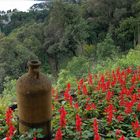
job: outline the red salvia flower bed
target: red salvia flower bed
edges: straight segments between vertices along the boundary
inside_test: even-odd
[[[77,81],[77,89],[73,89],[69,82],[63,95],[61,95],[61,100],[59,97],[58,101],[55,100],[55,96],[53,101],[54,107],[54,121],[56,125],[59,120],[55,120],[59,114],[61,117],[61,113],[56,113],[59,106],[61,109],[62,103],[67,113],[65,117],[66,121],[65,126],[61,131],[64,139],[91,139],[98,140],[110,138],[116,140],[134,139],[140,137],[140,127],[139,123],[140,117],[140,66],[136,69],[129,67],[125,69],[116,68],[118,69],[102,74],[98,74],[94,75],[89,73],[87,78],[83,78]],[[81,135],[77,134],[79,130]],[[75,134],[77,138],[73,138]],[[93,130],[92,127],[92,121],[93,123]],[[56,90],[54,91],[59,93],[60,93]],[[89,134],[89,137],[85,136]]]
[[[85,140],[87,139],[92,140],[100,140],[104,139],[121,140],[125,140],[129,139],[131,140],[140,138],[140,121],[139,123],[140,117],[140,67],[134,69],[134,68],[129,67],[125,69],[116,68],[118,69],[112,71],[103,73],[103,74],[99,73],[95,75],[89,73],[87,78],[82,78],[76,82],[77,89],[72,88],[69,82],[64,92],[60,92],[54,87],[52,91],[53,99],[53,107],[52,105],[53,113],[52,127],[53,133],[53,138],[56,140],[80,140],[78,139]],[[7,140],[12,138],[14,134],[15,129],[12,123],[12,112],[9,108],[6,113],[6,123],[8,127]]]

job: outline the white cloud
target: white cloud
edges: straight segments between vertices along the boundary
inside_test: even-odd
[[[4,10],[5,11],[9,10],[10,8],[11,10],[16,8],[17,9],[21,11],[27,11],[33,4],[38,3],[38,2],[31,0],[0,0],[0,11]]]

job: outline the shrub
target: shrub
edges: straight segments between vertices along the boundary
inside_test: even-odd
[[[66,68],[61,70],[58,77],[57,83],[58,89],[64,89],[64,88],[69,82],[74,86],[77,79],[81,79],[79,78],[84,77],[87,75],[88,75],[88,73],[90,66],[90,61],[89,63],[85,57],[81,57],[81,56],[79,57],[73,57],[73,59],[67,64]]]
[[[117,47],[115,45],[113,40],[112,39],[110,34],[107,34],[107,35],[104,41],[100,43],[97,44],[96,57],[97,55],[98,60],[105,59],[109,57],[111,58],[115,57],[113,56],[116,55],[117,51]]]

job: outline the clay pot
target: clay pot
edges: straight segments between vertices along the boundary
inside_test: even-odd
[[[52,116],[51,90],[51,83],[47,76],[38,71],[41,64],[40,61],[30,61],[28,62],[28,66],[29,68],[28,73],[25,74],[18,79],[16,87],[17,99],[18,112],[19,120],[19,131],[21,134],[29,131],[30,128],[42,128],[43,130],[43,134],[49,138],[47,139],[51,139],[51,120]]]

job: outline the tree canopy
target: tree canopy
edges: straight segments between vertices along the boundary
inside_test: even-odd
[[[140,0],[55,0],[47,3],[36,4],[32,6],[28,12],[22,12],[15,9],[13,11],[9,10],[7,12],[3,11],[0,11],[0,70],[1,74],[0,78],[0,82],[1,84],[6,76],[10,76],[16,78],[21,75],[26,68],[26,63],[28,59],[33,58],[37,58],[41,60],[43,64],[43,70],[46,72],[51,74],[56,77],[61,68],[65,68],[68,62],[72,57],[83,56],[91,59],[95,61],[95,63],[101,60],[109,57],[112,58],[115,54],[122,53],[126,53],[129,49],[134,48],[140,43]],[[2,90],[2,84],[1,85]]]

